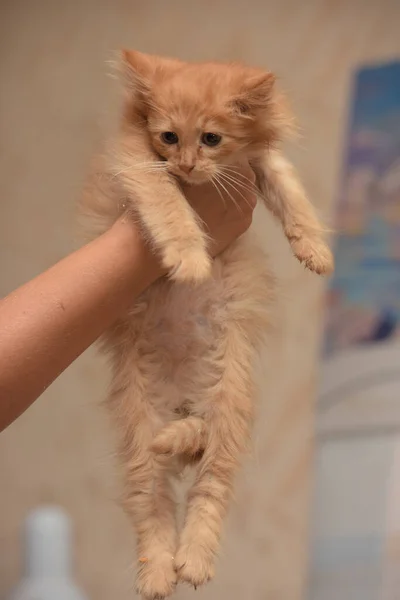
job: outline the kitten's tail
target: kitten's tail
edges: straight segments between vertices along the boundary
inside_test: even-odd
[[[151,448],[155,453],[173,456],[187,454],[185,455],[194,456],[204,451],[207,440],[207,427],[204,419],[192,416],[180,420],[174,421],[166,425],[157,435],[151,444]]]

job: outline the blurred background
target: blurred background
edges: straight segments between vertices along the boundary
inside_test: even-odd
[[[264,234],[281,289],[279,330],[263,360],[260,413],[254,437],[254,452],[241,474],[215,581],[202,591],[180,590],[176,597],[230,600],[337,600],[397,600],[396,564],[400,572],[399,514],[400,458],[396,424],[400,424],[397,335],[397,252],[399,236],[400,77],[398,69],[386,71],[384,65],[400,59],[400,3],[396,0],[265,0],[139,1],[133,0],[1,0],[0,5],[0,292],[2,296],[55,263],[74,248],[75,206],[91,155],[105,136],[116,126],[119,91],[107,65],[116,50],[125,46],[187,59],[241,59],[275,70],[289,96],[303,133],[301,141],[287,149],[322,216],[340,229],[337,239],[338,273],[330,285],[327,303],[323,282],[302,269],[290,255],[285,239],[271,219]],[[113,442],[107,419],[98,405],[106,391],[107,375],[94,349],[87,351],[43,395],[33,407],[0,436],[0,597],[4,598],[22,574],[21,525],[30,508],[49,502],[66,508],[74,523],[76,576],[91,600],[132,600],[134,540],[127,522],[117,505],[118,488],[112,456]],[[384,189],[388,202],[384,220],[392,219],[394,227],[385,230],[375,208]],[[372,103],[379,114],[367,110],[361,120],[359,103],[373,90],[384,90]],[[361,237],[371,250],[360,272]],[[385,302],[379,304],[383,286],[376,278],[384,272]],[[384,77],[374,72],[373,65],[383,65]],[[393,244],[381,244],[390,234]],[[320,361],[321,338],[326,341]]]

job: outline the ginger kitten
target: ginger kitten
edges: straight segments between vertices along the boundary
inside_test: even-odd
[[[263,252],[249,231],[212,262],[207,251],[207,236],[180,189],[180,181],[196,185],[209,179],[226,192],[255,187],[232,166],[243,158],[248,159],[256,174],[258,195],[267,208],[278,218],[297,258],[313,271],[321,274],[331,272],[334,260],[323,238],[322,228],[298,179],[278,148],[286,123],[272,73],[238,64],[208,63],[189,64],[178,60],[146,55],[135,51],[124,51],[121,70],[125,89],[125,101],[119,134],[94,167],[81,204],[99,233],[109,227],[125,210],[139,221],[170,276],[154,283],[103,337],[104,347],[111,359],[113,374],[108,406],[117,424],[120,437],[120,455],[126,471],[124,505],[137,531],[139,569],[136,588],[148,600],[163,599],[172,593],[178,580],[197,587],[214,576],[214,563],[238,465],[251,431],[255,393],[253,379],[254,362],[269,324],[269,306],[274,286]],[[178,536],[170,479],[186,462],[195,465],[196,478],[189,494],[184,527]]]

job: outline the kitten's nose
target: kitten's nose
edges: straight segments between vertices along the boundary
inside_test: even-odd
[[[181,171],[187,174],[188,174],[193,171],[194,167],[194,165],[191,165],[181,164],[179,167]]]

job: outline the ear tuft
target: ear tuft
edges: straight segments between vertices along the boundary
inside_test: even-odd
[[[257,113],[268,109],[273,97],[273,91],[275,80],[275,75],[270,72],[262,72],[264,73],[250,76],[243,84],[240,93],[233,99],[232,103],[236,111],[244,116],[252,117]]]
[[[120,57],[120,72],[123,85],[128,92],[138,95],[145,94],[150,91],[150,82],[153,70],[151,57],[137,51],[132,50],[122,49]]]

